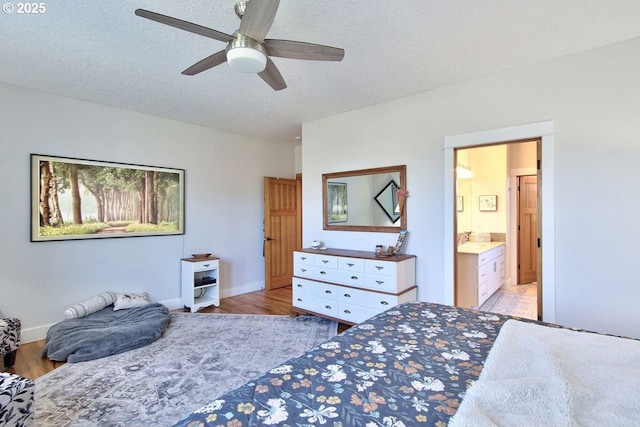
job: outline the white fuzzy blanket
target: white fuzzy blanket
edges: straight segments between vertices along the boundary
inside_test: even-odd
[[[489,354],[479,378],[468,390],[456,414],[448,425],[454,427],[477,427],[492,426],[517,427],[612,426],[640,426],[640,341],[549,327],[509,319],[503,326]]]

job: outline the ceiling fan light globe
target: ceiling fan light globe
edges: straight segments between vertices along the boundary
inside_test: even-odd
[[[247,47],[236,47],[227,51],[227,61],[230,67],[235,71],[247,73],[260,73],[265,69],[267,61],[266,55],[255,49]]]

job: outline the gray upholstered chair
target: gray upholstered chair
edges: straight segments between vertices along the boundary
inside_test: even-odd
[[[15,362],[16,353],[20,343],[21,331],[21,321],[16,318],[0,318],[0,356],[4,357],[4,364],[5,368],[13,366]]]

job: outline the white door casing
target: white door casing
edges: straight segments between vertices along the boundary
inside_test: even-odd
[[[530,139],[540,139],[542,148],[541,171],[542,170],[540,187],[541,193],[540,219],[542,223],[542,234],[541,238],[542,254],[542,306],[543,320],[547,322],[555,322],[556,317],[555,302],[555,230],[554,215],[555,209],[554,202],[555,198],[554,189],[555,153],[555,121],[553,120],[484,131],[444,137],[444,299],[445,304],[454,305],[455,272],[454,268],[455,242],[454,235],[455,205],[454,201],[455,167],[455,149],[466,148],[491,144]]]

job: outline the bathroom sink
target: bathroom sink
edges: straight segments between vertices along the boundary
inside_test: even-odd
[[[480,243],[468,242],[461,245],[460,246],[460,247],[469,248],[481,248],[486,247],[486,244],[484,243]]]
[[[469,251],[477,252],[479,251],[481,252],[490,248],[491,244],[490,243],[480,242],[468,242],[458,246],[456,250],[464,252]]]

